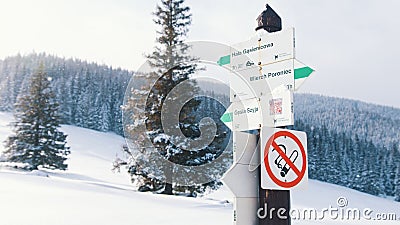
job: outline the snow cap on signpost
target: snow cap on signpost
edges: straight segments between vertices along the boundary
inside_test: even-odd
[[[282,24],[280,16],[267,4],[266,6],[266,10],[265,10],[261,13],[257,19],[258,25],[258,26],[256,29],[256,31],[263,29],[270,33],[280,31],[282,30]]]

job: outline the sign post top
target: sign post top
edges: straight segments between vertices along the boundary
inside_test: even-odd
[[[261,13],[257,19],[258,25],[258,26],[256,29],[256,31],[263,29],[270,33],[275,32],[282,30],[282,24],[280,16],[267,4],[266,6],[266,10],[265,10]]]

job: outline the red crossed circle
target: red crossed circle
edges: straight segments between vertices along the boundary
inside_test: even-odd
[[[271,179],[278,185],[285,188],[290,188],[295,186],[301,181],[305,174],[306,168],[306,155],[305,150],[302,144],[298,138],[294,134],[287,131],[278,131],[270,137],[264,149],[264,164],[268,174]],[[297,178],[292,181],[288,182],[282,181],[277,178],[272,171],[268,161],[269,150],[271,146],[274,148],[285,161],[297,176]],[[303,165],[300,171],[294,164],[282,150],[274,140],[282,136],[285,136],[293,139],[298,146],[302,155]]]

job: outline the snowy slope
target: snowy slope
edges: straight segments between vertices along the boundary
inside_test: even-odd
[[[68,142],[72,152],[68,161],[70,169],[66,172],[36,171],[30,173],[10,170],[4,168],[0,169],[0,225],[48,225],[63,224],[68,225],[79,224],[108,225],[112,224],[121,225],[141,224],[158,225],[181,225],[185,224],[212,225],[232,224],[232,204],[223,200],[233,201],[231,194],[224,188],[208,196],[196,199],[192,198],[177,197],[134,192],[126,173],[116,174],[111,171],[111,164],[124,140],[115,134],[98,132],[71,126],[63,126],[62,130],[68,134]],[[392,201],[365,194],[345,188],[316,181],[310,181],[308,191],[292,191],[292,208],[297,209],[315,208],[319,210],[330,206],[337,207],[336,199],[342,195],[348,199],[348,207],[370,208],[376,212],[395,212],[400,219],[400,204]],[[377,221],[353,220],[349,221],[326,219],[321,221],[309,220],[293,220],[293,224],[301,225],[313,224],[399,224],[399,221]],[[10,131],[8,124],[13,118],[10,114],[0,112],[0,141],[5,140]]]

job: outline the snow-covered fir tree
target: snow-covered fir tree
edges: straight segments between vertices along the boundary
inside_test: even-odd
[[[6,144],[5,158],[11,162],[22,163],[25,169],[34,170],[41,168],[56,169],[66,170],[68,165],[65,162],[69,153],[69,147],[66,146],[66,135],[59,131],[60,118],[58,112],[59,105],[55,101],[55,95],[50,86],[51,79],[44,70],[44,66],[41,64],[36,72],[32,75],[30,84],[27,93],[20,95],[15,106],[15,111],[14,134],[7,139]]]
[[[135,74],[135,83],[144,83],[140,88],[132,88],[131,92],[134,97],[129,99],[124,107],[125,118],[130,118],[131,122],[126,129],[131,141],[135,144],[135,148],[128,152],[130,156],[129,171],[132,175],[134,180],[138,182],[141,190],[149,190],[153,191],[162,188],[164,194],[172,194],[174,189],[179,192],[202,192],[206,187],[215,185],[219,181],[211,178],[208,184],[195,184],[188,186],[179,186],[176,179],[186,179],[189,184],[191,177],[183,174],[190,174],[190,167],[208,163],[218,157],[224,149],[222,145],[227,143],[228,131],[223,129],[223,124],[217,124],[217,135],[201,131],[212,129],[213,122],[205,122],[200,130],[199,124],[201,115],[199,107],[208,112],[202,116],[209,116],[210,112],[218,109],[211,107],[205,110],[205,99],[195,97],[200,91],[196,82],[189,78],[198,70],[196,59],[187,54],[190,46],[184,43],[191,20],[190,8],[184,5],[184,0],[162,0],[156,9],[154,22],[159,26],[157,42],[154,52],[148,55],[150,72],[146,74]],[[214,139],[214,144],[196,149],[189,149],[190,141],[201,136],[215,135],[209,138]],[[179,124],[172,124],[169,128],[162,120],[162,110],[171,112],[179,118]],[[173,135],[167,131],[178,127],[185,137],[184,138]],[[211,169],[209,176],[213,176],[217,171],[227,170],[226,164]],[[180,91],[175,95],[171,94],[172,90],[180,84]],[[159,162],[160,155],[171,163]],[[175,164],[189,167],[187,169],[183,169]],[[219,121],[219,116],[214,116],[214,121]],[[155,84],[150,80],[156,80]],[[124,147],[125,151],[130,150]],[[185,85],[181,86],[184,81]]]

